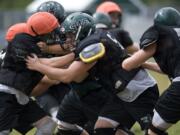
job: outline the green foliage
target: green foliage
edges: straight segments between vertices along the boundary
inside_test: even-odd
[[[0,0],[0,9],[3,10],[12,10],[25,9],[25,8],[29,3],[33,1],[34,0]]]

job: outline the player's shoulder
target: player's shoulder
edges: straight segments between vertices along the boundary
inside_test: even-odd
[[[153,26],[150,26],[143,34],[140,40],[140,46],[141,48],[145,48],[150,45],[154,43],[158,40],[159,34],[158,29],[157,31],[157,26],[156,28],[153,24]]]
[[[78,45],[77,46],[76,50],[79,52],[85,48],[93,44],[101,42],[101,33],[99,32],[97,32],[85,38],[84,40],[80,41]]]
[[[14,40],[13,38],[12,43],[15,42],[24,43],[24,42],[28,44],[28,42],[37,42],[38,39],[37,38],[30,35],[26,33],[20,33],[16,35],[15,34]]]
[[[79,56],[82,61],[86,63],[88,63],[93,62],[102,57],[105,53],[105,48],[102,42],[101,41],[100,35],[96,34],[93,34],[82,41],[80,42],[76,49],[76,56]]]

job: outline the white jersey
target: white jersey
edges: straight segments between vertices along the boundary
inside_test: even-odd
[[[20,91],[8,86],[1,84],[0,85],[0,92],[2,92],[15,95],[18,103],[22,105],[24,105],[28,103],[29,101],[29,97]]]
[[[122,100],[126,102],[132,102],[140,95],[146,90],[150,87],[153,87],[156,83],[156,82],[153,78],[145,69],[141,69],[131,81],[130,81],[126,87],[127,88],[123,91],[118,93],[117,96]]]

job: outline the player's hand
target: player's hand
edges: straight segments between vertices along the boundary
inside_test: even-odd
[[[43,53],[48,53],[49,51],[49,46],[44,42],[38,42],[37,44],[40,48]]]
[[[33,54],[32,55],[27,57],[26,60],[26,64],[28,69],[34,70],[38,70],[38,69],[41,64],[39,58],[38,59],[37,55]]]

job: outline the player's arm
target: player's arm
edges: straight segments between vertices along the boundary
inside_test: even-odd
[[[146,62],[142,64],[142,67],[148,69],[159,73],[163,73],[159,66],[156,62]]]
[[[126,49],[127,53],[129,54],[133,54],[139,50],[138,44],[134,43],[133,44],[128,46]]]
[[[143,49],[141,49],[135,53],[130,57],[128,58],[123,61],[122,66],[124,69],[129,71],[140,66],[151,57],[152,57],[156,50],[156,44],[154,43],[152,44],[147,47]]]
[[[157,44],[156,43],[158,39],[158,31],[156,31],[156,30],[153,26],[149,28],[143,35],[140,40],[140,47],[141,49],[135,53],[130,57],[124,60],[122,64],[122,67],[126,70],[131,70],[140,66],[145,62],[151,57],[153,56],[156,51]]]
[[[48,46],[48,48],[47,52],[51,54],[63,55],[68,53],[68,51],[63,50],[61,46],[58,44],[56,45],[54,45]]]
[[[35,70],[41,72],[43,74],[47,75],[48,77],[49,78],[53,80],[58,80],[62,82],[67,83],[74,81],[76,81],[77,77],[84,75],[94,64],[95,63],[92,63],[86,64],[81,61],[75,61],[66,69],[55,68],[41,63],[36,61],[35,59],[36,62],[32,62],[35,60],[31,60],[35,58],[30,59],[29,57],[28,63],[27,65],[29,69]]]
[[[54,67],[62,67],[68,65],[73,61],[75,56],[74,53],[71,53],[63,56],[50,58],[39,58],[39,61],[43,64],[44,64]]]
[[[28,57],[27,61],[27,65],[29,69],[38,71],[48,76],[48,78],[52,79],[53,80],[58,80],[62,82],[67,83],[74,81],[79,82],[79,79],[83,79],[80,77],[84,76],[83,77],[87,75],[88,70],[92,68],[95,64],[97,60],[103,56],[105,52],[105,49],[103,45],[101,44],[92,44],[94,45],[85,48],[79,53],[78,53],[81,60],[79,61],[75,61],[66,69],[54,68],[52,67],[41,63],[36,56],[34,58],[30,57]]]
[[[48,90],[48,88],[55,84],[61,83],[60,82],[56,80],[52,80],[50,79],[46,76],[44,76],[42,80],[38,83],[31,93],[31,96],[38,96],[42,94]]]
[[[141,66],[144,68],[154,71],[159,73],[163,73],[159,66],[156,62],[144,62]],[[139,50],[139,49],[138,45],[134,44],[136,45],[128,46],[126,49],[128,53],[129,54],[133,54]]]
[[[51,54],[63,55],[68,53],[68,51],[64,50],[61,46],[60,44],[47,45],[46,43],[42,42],[38,42],[37,44],[40,48],[42,52],[46,53]]]

